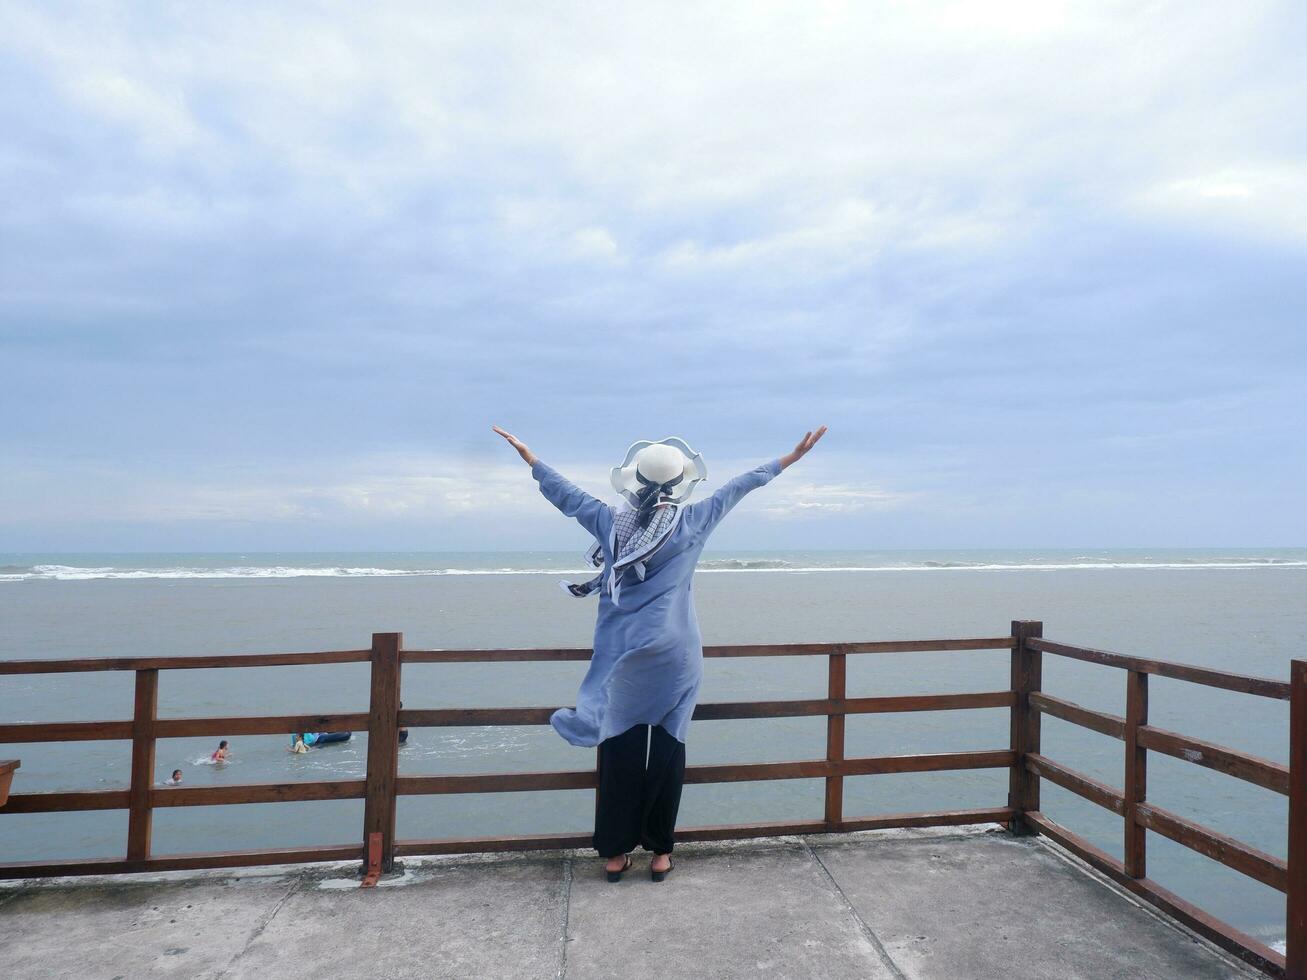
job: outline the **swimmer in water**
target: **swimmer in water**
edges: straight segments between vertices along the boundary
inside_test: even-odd
[[[211,762],[226,762],[229,756],[228,740],[221,740],[217,749],[211,754]]]
[[[302,734],[296,732],[293,736],[293,743],[289,751],[296,754],[308,753],[308,748],[303,739]]]
[[[183,775],[181,769],[175,769],[172,773],[171,777],[167,780],[165,780],[165,785],[177,785],[182,783]]]

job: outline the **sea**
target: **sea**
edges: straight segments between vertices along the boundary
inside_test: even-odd
[[[1307,549],[1138,550],[706,552],[692,583],[703,636],[708,644],[853,641],[1008,635],[1012,620],[1041,620],[1046,638],[1285,680],[1294,657],[1307,657]],[[588,647],[596,600],[571,598],[558,583],[587,576],[578,552],[438,553],[0,554],[0,659],[177,655],[363,649],[374,632],[401,631],[409,648]],[[159,696],[161,717],[367,711],[367,666],[345,665],[163,672]],[[163,809],[155,812],[153,846],[157,854],[355,842],[361,833],[361,800]],[[181,768],[184,786],[354,778],[365,772],[366,734],[346,742],[292,755],[288,736],[232,736],[229,762],[209,763],[217,739],[169,738],[157,746],[157,781]],[[594,813],[590,790],[401,798],[397,818],[400,838],[588,832]],[[1287,800],[1278,794],[1168,756],[1149,753],[1149,800],[1279,857],[1286,855]],[[547,726],[414,730],[399,759],[403,775],[591,768],[594,751],[570,747]],[[572,705],[584,663],[414,664],[404,669],[402,697],[406,708]],[[1154,677],[1150,689],[1150,723],[1284,763],[1288,760],[1288,703]],[[1155,834],[1148,835],[1148,876],[1269,944],[1284,939],[1283,895]],[[846,723],[848,757],[1007,747],[1009,717],[1004,709],[851,716]],[[854,696],[1002,690],[1008,686],[1008,654],[998,651],[850,656],[847,691]],[[118,673],[0,676],[0,722],[124,719],[132,714],[132,674]],[[846,777],[845,814],[854,817],[909,811],[1000,806],[1006,802],[1006,770]],[[689,764],[799,760],[825,756],[824,718],[694,721],[687,744]],[[0,816],[0,861],[122,856],[126,831],[125,811]],[[805,779],[685,787],[681,825],[815,819],[822,814],[823,781]],[[0,745],[0,758],[21,758],[14,792],[126,788],[130,776],[129,742]],[[709,659],[701,701],[824,697],[824,657]],[[1043,754],[1114,786],[1123,784],[1123,743],[1048,717],[1043,722]],[[1045,656],[1044,690],[1092,708],[1124,714],[1126,675],[1118,669]],[[1044,781],[1043,811],[1119,858],[1123,852],[1121,818]]]

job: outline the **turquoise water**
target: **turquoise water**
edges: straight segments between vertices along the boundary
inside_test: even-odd
[[[1289,660],[1307,652],[1307,549],[1211,551],[836,552],[715,553],[707,555],[693,586],[706,643],[789,642],[1007,634],[1011,619],[1043,619],[1048,638],[1287,679]],[[361,648],[375,631],[403,631],[410,647],[586,646],[593,623],[594,605],[565,596],[555,582],[584,570],[574,553],[358,554],[0,555],[0,659]],[[167,716],[366,710],[366,665],[165,672],[159,712]],[[351,842],[359,836],[361,801],[168,809],[155,814],[157,853]],[[401,838],[586,831],[594,811],[590,792],[402,798],[398,817]],[[1205,769],[1151,753],[1150,800],[1278,856],[1285,854],[1285,798]],[[158,779],[180,766],[189,786],[361,776],[365,768],[366,736],[294,757],[280,736],[232,738],[233,758],[224,768],[205,764],[214,740],[169,739],[158,745]],[[593,753],[569,747],[548,728],[416,730],[400,757],[404,774],[580,769],[593,765]],[[571,704],[584,664],[410,665],[403,678],[405,707]],[[1151,690],[1152,723],[1287,762],[1287,704],[1155,678]],[[1150,877],[1269,942],[1283,933],[1283,896],[1155,835],[1149,835]],[[849,756],[1006,747],[1007,712],[984,710],[850,717]],[[852,657],[850,696],[1001,689],[1008,685],[1006,654],[995,652]],[[127,718],[131,712],[131,676],[123,675],[28,675],[0,679],[0,721]],[[1006,802],[1006,770],[849,778],[845,790],[848,816],[925,809],[992,806]],[[824,755],[824,718],[694,722],[688,747],[690,764],[813,758]],[[120,855],[125,837],[125,812],[0,817],[0,860]],[[126,787],[130,765],[128,742],[0,746],[0,758],[22,758],[15,792]],[[687,786],[681,824],[812,818],[822,813],[821,780]],[[821,657],[709,660],[704,701],[815,697],[824,694],[825,664]],[[1046,718],[1044,753],[1114,786],[1122,784],[1122,743]],[[1048,657],[1044,689],[1091,707],[1123,714],[1125,676],[1121,671]],[[1121,820],[1045,782],[1044,810],[1120,857]]]

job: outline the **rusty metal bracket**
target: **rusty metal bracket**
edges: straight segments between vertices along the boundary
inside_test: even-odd
[[[382,836],[380,832],[369,833],[367,851],[367,863],[366,872],[360,887],[365,888],[373,888],[377,885],[381,872]]]

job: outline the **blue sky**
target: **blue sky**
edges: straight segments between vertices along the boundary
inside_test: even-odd
[[[739,507],[714,544],[734,548],[1303,546],[1303,416],[1307,361],[1307,75],[1302,4],[1260,2],[634,5],[420,5],[0,5],[0,551],[567,548],[584,544],[536,493],[526,468],[488,429],[501,423],[582,486],[608,497],[606,473],[634,439],[681,435],[707,457],[711,484],[788,450],[804,430],[825,422],[831,431],[813,454]]]

